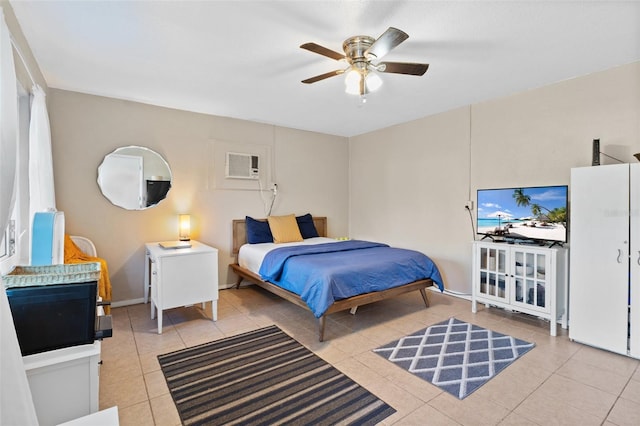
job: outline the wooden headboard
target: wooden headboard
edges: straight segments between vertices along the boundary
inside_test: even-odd
[[[232,255],[236,257],[242,245],[247,243],[245,219],[236,219],[232,221],[232,236],[233,240]],[[317,217],[313,216],[313,221],[319,236],[322,237],[327,237],[327,217]],[[267,219],[255,219],[262,221],[267,221]]]

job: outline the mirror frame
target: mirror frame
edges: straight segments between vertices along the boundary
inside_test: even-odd
[[[172,174],[170,166],[160,154],[146,147],[131,145],[117,148],[112,152],[106,155],[98,168],[97,182],[103,196],[115,206],[128,210],[145,210],[157,205],[166,198],[172,185]],[[153,200],[149,200],[151,193]],[[135,185],[137,180],[140,185]]]

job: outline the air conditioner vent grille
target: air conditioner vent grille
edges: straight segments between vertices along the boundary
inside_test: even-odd
[[[250,154],[227,152],[225,168],[225,177],[232,179],[259,179],[259,156]]]

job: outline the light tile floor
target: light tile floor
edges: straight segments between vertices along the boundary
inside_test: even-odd
[[[112,309],[114,336],[103,341],[100,380],[100,409],[118,405],[121,425],[180,425],[180,420],[157,362],[157,355],[273,324],[277,325],[307,347],[396,409],[397,413],[383,421],[386,425],[640,425],[640,361],[569,341],[567,330],[559,329],[559,337],[550,337],[547,322],[523,314],[511,313],[496,308],[482,309],[476,314],[471,313],[470,301],[430,291],[431,306],[426,310],[418,292],[360,307],[355,316],[345,312],[330,315],[327,320],[325,342],[317,341],[317,322],[309,312],[253,286],[239,289],[221,290],[217,323],[212,323],[210,304],[204,311],[198,306],[165,311],[162,336],[157,334],[156,322],[150,319],[150,305],[138,305]],[[536,347],[468,397],[461,401],[436,387],[406,372],[373,353],[372,349],[452,316],[493,330],[536,343]]]

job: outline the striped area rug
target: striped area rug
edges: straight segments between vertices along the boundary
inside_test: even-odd
[[[361,425],[376,424],[396,411],[327,363],[275,326],[271,326],[190,348],[157,356],[172,396],[184,425],[272,425],[276,424],[323,425],[348,424]]]

